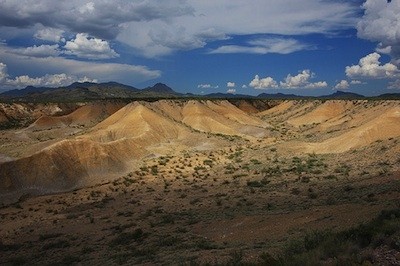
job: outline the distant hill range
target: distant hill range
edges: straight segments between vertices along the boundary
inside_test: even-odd
[[[182,97],[182,94],[176,92],[165,84],[159,83],[155,84],[154,86],[143,89],[138,89],[134,87],[114,82],[100,83],[92,83],[88,82],[80,83],[76,82],[68,86],[56,88],[38,87],[29,86],[24,89],[7,91],[0,94],[0,99],[3,100],[38,101],[84,101],[91,100],[114,99],[154,98],[171,98]]]
[[[278,93],[272,94],[262,93],[257,96],[253,96],[240,94],[214,93],[203,95],[197,95],[189,93],[185,94],[179,93],[175,91],[164,83],[158,83],[151,87],[140,89],[115,82],[99,83],[92,83],[88,82],[80,83],[76,82],[68,86],[55,88],[43,87],[37,87],[29,86],[23,89],[17,89],[4,92],[0,94],[0,101],[44,102],[62,102],[85,101],[112,99],[149,99],[172,98],[197,98],[220,99],[272,99],[276,100],[291,99],[363,99],[367,97],[359,94],[349,92],[337,91],[333,94],[316,97],[308,96],[301,96],[293,94],[288,94]],[[385,99],[400,99],[400,93],[392,93],[368,98]]]
[[[365,98],[365,96],[358,94],[350,92],[336,91],[335,93],[328,95],[322,96],[319,98],[336,99],[361,99]]]

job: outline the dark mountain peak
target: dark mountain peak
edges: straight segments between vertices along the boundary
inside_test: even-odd
[[[356,99],[365,98],[365,96],[355,93],[351,92],[347,92],[338,90],[332,94],[324,96],[321,97],[324,98],[341,99]]]
[[[46,90],[48,90],[51,88],[43,87],[28,86],[23,89],[17,89],[6,91],[0,94],[7,96],[17,97],[27,95],[29,94],[42,92]]]
[[[276,99],[300,99],[305,97],[301,96],[293,94],[275,93],[274,94],[262,93],[257,96],[259,98]]]
[[[80,87],[82,87],[86,88],[93,85],[95,85],[98,83],[86,82],[75,82],[69,85],[64,88],[73,89]]]
[[[144,90],[147,91],[158,93],[165,93],[172,94],[176,94],[176,92],[171,88],[165,84],[163,83],[156,83],[154,86],[145,88]]]

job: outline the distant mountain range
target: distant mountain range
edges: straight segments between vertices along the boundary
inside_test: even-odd
[[[38,87],[29,86],[24,89],[7,91],[0,94],[0,99],[5,100],[37,101],[82,101],[91,100],[114,99],[148,98],[171,98],[182,97],[182,94],[176,92],[165,84],[159,83],[155,84],[154,86],[143,89],[138,89],[134,87],[114,82],[100,83],[92,83],[88,82],[80,83],[76,82],[68,86],[56,88]]]
[[[214,93],[203,95],[197,95],[189,93],[185,94],[176,92],[166,84],[158,83],[151,87],[140,89],[115,82],[99,83],[93,83],[87,82],[81,83],[75,82],[68,86],[55,88],[29,86],[23,89],[17,89],[4,92],[0,94],[0,100],[7,101],[42,102],[50,101],[59,102],[100,100],[109,99],[132,99],[187,98],[236,99],[244,98],[265,99],[274,99],[278,100],[287,99],[308,99],[312,98],[327,99],[363,99],[367,97],[359,94],[349,92],[337,91],[333,94],[316,97],[308,96],[301,96],[293,94],[286,94],[280,93],[272,94],[262,93],[257,96],[253,96],[240,94]],[[391,93],[369,98],[386,99],[400,99],[400,93]]]

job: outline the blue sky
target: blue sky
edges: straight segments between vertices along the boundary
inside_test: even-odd
[[[257,95],[261,93],[292,93],[302,95],[327,95],[338,89],[369,95],[400,91],[400,0],[335,1],[317,0],[245,0],[226,0],[210,1],[188,0],[76,0],[64,1],[42,0],[0,0],[0,90],[23,88],[29,85],[54,87],[67,85],[76,81],[89,81],[100,82],[115,81],[141,88],[162,82],[180,92],[203,93],[224,92]]]

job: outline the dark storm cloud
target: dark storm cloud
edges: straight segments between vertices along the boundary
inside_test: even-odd
[[[112,39],[119,33],[120,27],[123,23],[138,21],[148,21],[156,19],[161,19],[168,20],[169,18],[193,14],[193,9],[183,0],[148,1],[142,0],[131,1],[127,0],[107,1],[87,1],[77,0],[73,1],[25,0],[20,1],[10,0],[0,0],[0,26],[21,28],[32,27],[38,24],[48,27],[59,28],[74,32],[85,32],[97,37],[108,39]]]

